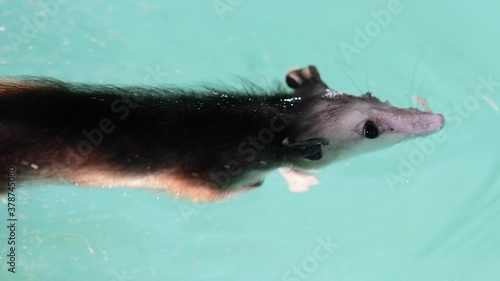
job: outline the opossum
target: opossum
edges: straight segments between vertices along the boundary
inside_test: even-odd
[[[243,90],[205,87],[190,89],[170,87],[124,87],[69,83],[47,78],[9,78],[0,80],[0,182],[7,183],[8,169],[17,169],[17,185],[26,181],[70,183],[81,186],[108,187],[139,187],[165,190],[178,197],[186,197],[196,201],[214,201],[228,198],[242,191],[259,187],[270,172],[279,168],[289,168],[296,172],[320,168],[341,159],[394,144],[404,139],[426,135],[439,131],[445,124],[443,115],[420,111],[414,108],[402,109],[381,101],[369,93],[359,96],[350,95],[330,88],[322,80],[316,66],[288,71],[285,82],[294,92],[282,87],[268,91],[253,85]],[[8,184],[2,184],[4,193]]]

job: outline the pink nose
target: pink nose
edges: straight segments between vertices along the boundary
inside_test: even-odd
[[[437,131],[441,130],[444,126],[445,122],[444,116],[441,114],[433,114],[433,115],[430,119],[429,130],[433,131]]]

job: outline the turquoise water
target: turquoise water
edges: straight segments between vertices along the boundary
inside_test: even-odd
[[[289,68],[313,64],[318,67],[325,81],[338,90],[358,94],[369,89],[377,96],[399,106],[417,105],[411,96],[425,97],[433,111],[447,114],[448,123],[442,132],[421,142],[409,141],[384,150],[332,165],[318,174],[321,183],[305,193],[290,193],[279,173],[272,173],[262,188],[221,203],[202,205],[177,200],[162,193],[124,189],[102,190],[63,186],[26,186],[17,190],[17,262],[15,275],[7,271],[7,208],[4,200],[0,208],[0,280],[292,280],[385,281],[422,280],[429,281],[500,280],[500,156],[498,123],[500,119],[500,57],[499,4],[493,0],[472,2],[442,1],[285,1],[241,0],[199,1],[95,1],[53,0],[31,1],[0,0],[0,75],[45,75],[65,80],[125,84],[194,84],[198,82],[222,82],[237,85],[239,75],[266,86],[282,79]]]

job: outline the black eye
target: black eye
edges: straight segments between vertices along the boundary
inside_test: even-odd
[[[367,138],[373,139],[379,136],[379,131],[377,127],[373,121],[368,120],[364,125],[363,130],[363,135]]]

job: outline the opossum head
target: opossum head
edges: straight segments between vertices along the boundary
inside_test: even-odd
[[[321,167],[333,161],[361,153],[375,150],[393,145],[409,138],[428,135],[438,131],[444,126],[444,119],[442,115],[425,112],[412,108],[405,109],[394,107],[388,102],[382,102],[370,93],[360,96],[355,96],[332,90],[322,80],[316,67],[311,66],[301,69],[294,69],[288,72],[286,78],[287,85],[295,90],[295,94],[301,98],[303,107],[301,111],[304,115],[301,121],[295,129],[295,134],[286,139],[283,144],[290,148],[301,152],[305,159],[294,164],[307,168]]]
[[[325,94],[310,107],[312,118],[309,118],[307,134],[316,138],[324,139],[329,143],[323,146],[322,151],[324,160],[320,162],[336,160],[358,154],[390,146],[410,138],[429,135],[440,130],[444,125],[444,119],[442,115],[425,112],[412,108],[405,109],[394,107],[388,102],[382,102],[368,93],[361,96],[355,96],[333,91],[327,89]]]

